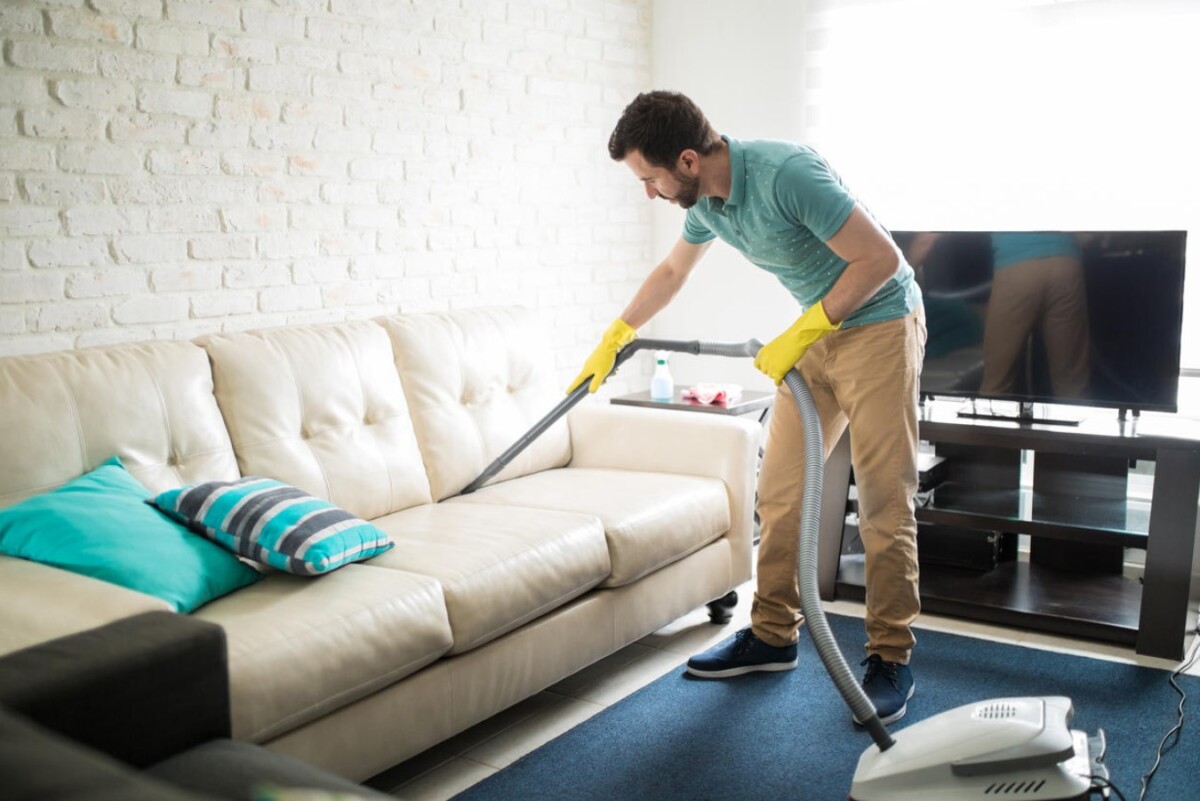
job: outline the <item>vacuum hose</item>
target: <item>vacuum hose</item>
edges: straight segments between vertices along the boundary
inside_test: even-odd
[[[828,673],[857,720],[862,723],[882,752],[895,745],[872,704],[853,675],[831,631],[820,600],[817,565],[824,466],[824,449],[820,420],[808,387],[796,369],[792,368],[784,377],[795,401],[802,421],[805,455],[805,477],[802,495],[799,534],[798,579],[802,610],[816,649]],[[618,353],[612,373],[636,351],[646,349],[732,357],[755,357],[763,344],[754,339],[739,343],[637,339]],[[463,494],[473,492],[498,473],[514,458],[588,393],[588,381],[584,381],[465,488]]]
[[[862,722],[882,752],[893,746],[894,741],[879,718],[873,705],[856,680],[832,634],[820,600],[817,568],[824,461],[823,437],[819,418],[809,388],[796,369],[792,367],[784,377],[798,408],[804,433],[805,471],[799,534],[798,577],[802,611],[815,646],[828,674],[858,721]]]

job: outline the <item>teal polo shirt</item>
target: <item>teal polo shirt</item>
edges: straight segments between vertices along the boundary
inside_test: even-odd
[[[1022,262],[1059,256],[1082,257],[1082,250],[1072,234],[1059,232],[995,232],[990,235],[994,260],[993,268],[997,270]]]
[[[803,145],[774,141],[740,141],[722,136],[730,147],[731,187],[729,199],[704,196],[687,212],[682,235],[688,243],[701,244],[718,237],[738,250],[753,264],[773,274],[806,310],[824,297],[848,265],[825,244],[845,223],[857,201],[819,153]],[[911,267],[903,261],[899,272],[842,323],[845,328],[904,317],[921,304],[921,296]]]

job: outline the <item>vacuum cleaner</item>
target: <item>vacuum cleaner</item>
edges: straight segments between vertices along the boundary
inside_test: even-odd
[[[817,563],[824,457],[820,423],[809,389],[794,367],[784,377],[800,412],[804,431],[805,471],[799,539],[799,584],[802,610],[818,654],[844,701],[875,742],[861,754],[849,793],[848,801],[990,801],[995,798],[1052,800],[1085,799],[1109,786],[1105,758],[1106,745],[1103,729],[1091,736],[1070,727],[1074,709],[1070,698],[1060,696],[995,698],[958,707],[906,727],[894,736],[888,732],[846,662],[832,634],[819,597]],[[638,338],[618,353],[612,373],[638,350],[662,350],[700,355],[755,357],[762,344],[756,340],[735,344]],[[586,380],[499,457],[462,491],[467,494],[480,488],[589,392]]]

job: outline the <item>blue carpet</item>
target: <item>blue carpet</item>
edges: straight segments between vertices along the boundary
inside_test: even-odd
[[[872,744],[868,734],[851,724],[850,714],[806,635],[802,637],[800,666],[791,672],[748,675],[728,680],[699,680],[677,669],[459,795],[455,801],[618,799],[778,799],[845,800],[859,755]],[[1175,723],[1179,695],[1168,685],[1169,672],[921,630],[913,664],[918,686],[906,718],[891,727],[895,730],[946,709],[993,697],[1032,695],[1065,695],[1073,698],[1076,714],[1073,726],[1091,733],[1101,726],[1108,734],[1108,762],[1113,781],[1131,801],[1137,798],[1141,775],[1151,768],[1159,741]],[[1151,783],[1148,801],[1200,798],[1200,678],[1183,676],[1178,681],[1188,695],[1182,738],[1168,753]],[[829,622],[845,654],[859,654],[864,637],[862,619],[830,614]]]

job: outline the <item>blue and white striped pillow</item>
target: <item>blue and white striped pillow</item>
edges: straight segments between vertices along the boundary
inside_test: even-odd
[[[152,504],[200,534],[245,558],[292,574],[315,575],[328,572],[348,563],[368,559],[394,546],[383,531],[342,509],[293,487],[271,479],[249,476],[233,481],[216,481],[186,486],[164,492],[150,500]]]

